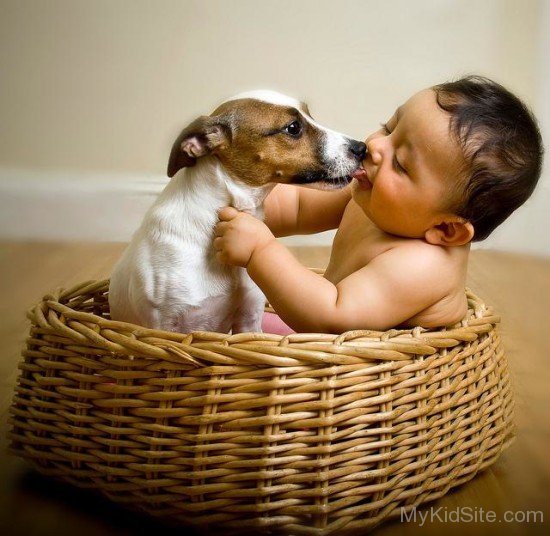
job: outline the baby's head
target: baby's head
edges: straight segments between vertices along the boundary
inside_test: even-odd
[[[353,197],[375,224],[388,233],[407,237],[424,238],[430,243],[447,246],[463,245],[471,241],[484,239],[532,194],[541,172],[543,150],[541,136],[534,117],[522,102],[499,84],[482,77],[470,76],[459,80],[438,85],[418,93],[397,109],[392,118],[366,140],[368,152],[363,164],[365,173],[356,175],[352,190]]]
[[[450,122],[451,134],[461,147],[464,157],[455,191],[451,193],[449,210],[472,224],[474,231],[473,241],[483,240],[514,211],[531,196],[541,173],[543,150],[541,135],[534,116],[521,101],[502,86],[484,77],[470,76],[454,82],[448,82],[434,86],[438,106],[451,115]]]

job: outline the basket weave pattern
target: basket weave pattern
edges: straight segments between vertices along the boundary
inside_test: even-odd
[[[296,534],[328,534],[373,527],[384,519],[441,496],[495,461],[513,437],[513,404],[509,375],[496,328],[499,318],[470,292],[468,318],[451,330],[352,331],[341,335],[299,334],[284,336],[266,334],[166,333],[108,319],[108,281],[86,283],[44,297],[28,314],[32,324],[11,411],[11,450],[32,462],[40,471],[79,486],[98,489],[112,499],[175,520],[242,531],[247,527]]]

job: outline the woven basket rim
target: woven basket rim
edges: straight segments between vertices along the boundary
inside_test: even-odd
[[[105,348],[116,354],[123,347],[130,348],[132,352],[123,351],[126,356],[141,350],[149,357],[165,359],[170,353],[179,355],[178,360],[196,367],[204,364],[190,357],[186,349],[191,345],[208,343],[210,350],[219,345],[241,347],[261,353],[265,345],[278,346],[297,351],[309,351],[308,360],[316,361],[322,358],[313,356],[311,352],[328,350],[331,354],[345,351],[349,354],[350,347],[368,346],[380,350],[380,355],[369,354],[365,357],[388,361],[411,359],[411,355],[429,355],[443,347],[452,347],[461,342],[475,341],[481,334],[491,331],[501,320],[491,309],[467,287],[468,313],[461,322],[451,327],[434,329],[418,327],[383,331],[365,330],[353,330],[338,334],[314,333],[299,333],[288,335],[250,332],[233,335],[207,331],[196,331],[189,333],[181,333],[150,329],[134,324],[112,320],[91,312],[79,311],[75,307],[87,301],[95,294],[107,294],[109,285],[109,279],[86,281],[67,289],[60,288],[50,294],[45,295],[42,300],[27,312],[27,317],[36,325],[52,333],[59,329],[65,335],[98,348]]]

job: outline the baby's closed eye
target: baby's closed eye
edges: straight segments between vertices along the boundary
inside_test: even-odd
[[[392,164],[394,168],[398,173],[407,174],[407,170],[404,167],[399,161],[396,154],[395,155],[395,151],[392,160]],[[382,129],[386,135],[390,135],[392,132],[389,128],[387,123],[380,123]]]

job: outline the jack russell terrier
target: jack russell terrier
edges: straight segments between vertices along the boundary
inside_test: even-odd
[[[168,176],[173,178],[147,213],[141,225],[114,270],[110,281],[109,301],[112,318],[151,328],[186,333],[199,331],[233,332],[260,332],[265,297],[243,268],[223,265],[216,260],[213,242],[218,209],[229,205],[263,219],[262,202],[277,182],[325,188],[344,187],[360,167],[366,152],[365,144],[323,127],[314,121],[304,103],[272,91],[254,91],[238,95],[221,104],[210,116],[201,116],[182,131],[172,147],[168,165]]]

